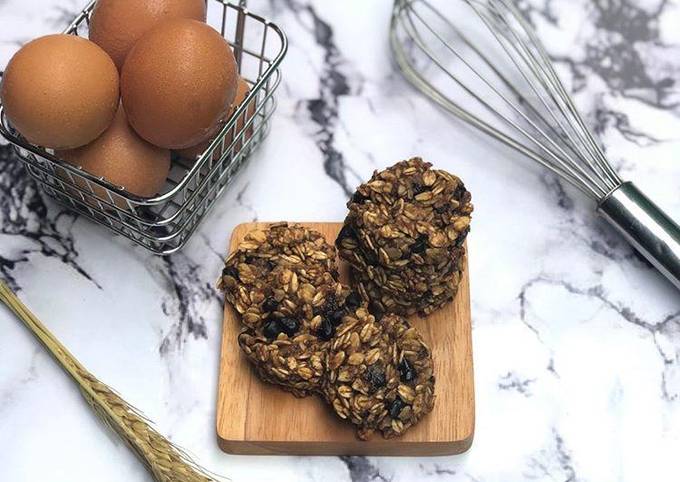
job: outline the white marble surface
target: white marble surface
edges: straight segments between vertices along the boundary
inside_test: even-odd
[[[0,146],[0,274],[88,368],[151,417],[162,431],[208,467],[236,481],[506,481],[675,481],[680,468],[680,296],[593,213],[593,206],[570,188],[454,121],[413,91],[391,67],[386,38],[390,1],[251,1],[251,8],[272,18],[287,30],[291,44],[270,137],[221,200],[186,248],[170,258],[156,258],[61,208],[39,194],[6,146]],[[214,437],[215,394],[222,300],[213,288],[229,233],[237,223],[253,220],[341,220],[348,192],[375,169],[416,154],[460,175],[472,192],[476,211],[469,242],[474,328],[477,425],[474,447],[464,456],[433,458],[371,458],[235,457],[219,452]],[[611,160],[624,177],[637,180],[676,219],[680,218],[680,86],[680,3],[676,0],[536,0],[521,2],[573,89],[588,119],[598,127]],[[6,310],[0,309],[0,480],[10,482],[144,481],[151,480],[128,449],[98,423],[70,382],[25,329]],[[0,0],[0,65],[4,65],[19,45],[36,35],[61,30],[80,5],[80,0]]]

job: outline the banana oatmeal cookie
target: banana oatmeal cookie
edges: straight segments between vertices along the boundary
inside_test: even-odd
[[[362,306],[352,316],[346,316],[330,346],[328,357],[328,373],[322,394],[338,416],[349,421],[356,426],[358,438],[367,439],[377,430],[386,438],[398,437],[433,409],[435,396],[434,391],[433,361],[430,351],[420,335],[406,320],[397,315],[389,314],[378,321]]]
[[[392,312],[405,315],[416,313],[426,316],[454,298],[463,269],[464,249],[463,245],[470,228],[470,216],[473,210],[471,196],[460,179],[446,171],[431,169],[431,164],[414,157],[374,174],[368,182],[360,186],[348,204],[349,212],[336,243],[340,256],[351,265],[353,279],[362,295],[371,302],[372,310],[378,312]]]
[[[284,270],[289,270],[290,276],[278,282],[290,283],[290,288],[294,294],[300,285],[311,284],[323,278],[327,272],[334,280],[338,279],[336,256],[336,249],[328,244],[323,236],[316,231],[297,225],[291,225],[284,222],[273,224],[266,229],[250,232],[231,255],[227,259],[217,287],[225,292],[225,297],[242,317],[242,321],[246,326],[254,328],[260,325],[270,312],[275,311],[282,299],[275,300],[267,296],[274,276]]]
[[[298,396],[304,396],[319,389],[326,370],[327,345],[346,312],[359,306],[361,298],[337,281],[335,251],[318,232],[300,226],[281,223],[264,230],[249,233],[237,249],[227,260],[218,287],[224,291],[226,299],[237,311],[245,328],[238,338],[240,346],[263,380],[276,384]]]

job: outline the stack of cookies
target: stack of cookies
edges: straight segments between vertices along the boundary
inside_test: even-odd
[[[336,243],[341,258],[350,263],[353,282],[364,299],[370,301],[371,312],[379,316],[386,312],[407,315],[415,313],[426,316],[453,299],[457,291],[463,268],[465,240],[470,228],[470,216],[473,210],[471,196],[459,178],[445,171],[432,169],[430,164],[414,157],[375,174],[368,182],[360,186],[348,204],[349,212]]]
[[[251,232],[226,261],[218,286],[239,315],[243,328],[238,338],[239,345],[261,378],[299,396],[318,394],[329,404],[338,416],[349,421],[356,427],[358,436],[364,440],[377,430],[386,438],[400,435],[433,409],[434,401],[434,381],[432,356],[429,348],[408,321],[396,315],[385,316],[378,322],[360,296],[338,281],[335,247],[328,244],[320,233],[300,226],[280,223],[269,226],[268,230]]]

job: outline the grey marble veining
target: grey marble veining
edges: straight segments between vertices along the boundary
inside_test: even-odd
[[[593,206],[570,187],[458,123],[412,90],[392,67],[386,42],[391,2],[345,2],[252,0],[250,7],[282,25],[291,41],[271,133],[182,252],[167,258],[157,258],[60,207],[38,191],[7,145],[0,143],[0,274],[84,364],[154,420],[162,431],[212,469],[237,481],[504,481],[672,481],[680,470],[680,295],[593,212]],[[214,419],[222,301],[214,287],[229,234],[237,223],[255,220],[340,220],[354,186],[378,168],[417,154],[461,176],[472,191],[476,209],[470,241],[477,418],[476,440],[467,455],[440,458],[292,457],[235,457],[221,453],[215,444]],[[675,218],[680,218],[680,104],[680,4],[675,0],[522,0],[517,3],[536,28],[584,114],[606,146],[609,159],[625,178],[633,179]],[[21,325],[0,309],[0,481],[86,481],[150,481],[130,452],[95,420],[73,386]],[[61,30],[78,11],[80,0],[0,0],[0,67],[19,46],[35,36]]]

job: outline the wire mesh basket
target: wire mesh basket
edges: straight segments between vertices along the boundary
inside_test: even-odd
[[[30,175],[35,178],[45,193],[61,203],[158,254],[166,255],[177,251],[184,246],[200,222],[248,158],[252,151],[267,135],[271,116],[276,106],[274,93],[281,79],[280,64],[287,51],[287,41],[284,33],[278,26],[249,11],[243,0],[238,6],[223,0],[208,0],[208,23],[221,33],[232,46],[241,77],[251,86],[248,95],[203,153],[194,162],[173,154],[171,171],[164,187],[159,194],[151,198],[140,198],[105,180],[92,175],[55,157],[54,152],[31,144],[11,127],[0,103],[0,133],[11,142]],[[70,34],[87,37],[90,15],[96,3],[92,0],[64,32]]]

